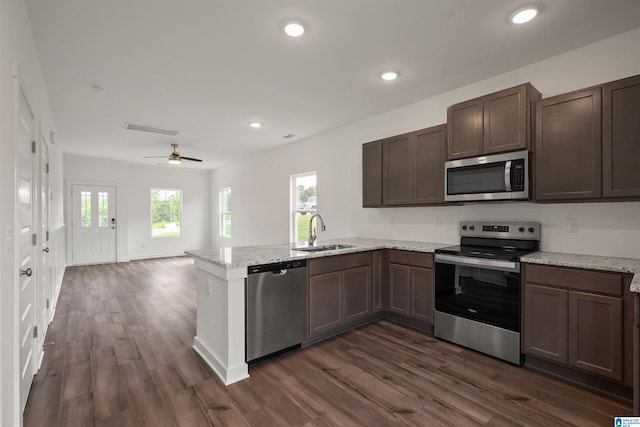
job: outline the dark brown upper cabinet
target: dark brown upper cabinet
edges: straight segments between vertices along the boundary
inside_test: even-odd
[[[411,167],[415,142],[415,135],[408,133],[387,139],[383,141],[383,177],[382,196],[384,205],[406,205],[413,203],[413,179]]]
[[[444,163],[446,159],[446,154],[447,130],[446,125],[440,125],[415,132],[415,153],[412,164],[412,174],[414,178],[413,193],[413,203],[418,204],[439,204],[444,203]]]
[[[524,84],[450,106],[447,111],[448,133],[447,158],[451,160],[531,148],[534,106],[541,98],[540,92],[529,83]]]
[[[363,207],[440,204],[444,203],[444,163],[446,159],[446,126],[444,124],[420,130],[369,143],[363,145]]]
[[[363,162],[363,188],[362,192],[363,202],[363,207],[374,207],[382,205],[382,141],[375,141],[369,143],[363,144],[362,154]]]
[[[632,77],[612,82],[604,85],[602,94],[603,114],[603,197],[610,198],[640,197],[640,122],[639,118],[640,106],[640,76]]]
[[[602,153],[601,110],[601,87],[596,87],[547,98],[537,104],[537,123],[535,153],[535,197],[537,201],[596,199],[602,196]]]

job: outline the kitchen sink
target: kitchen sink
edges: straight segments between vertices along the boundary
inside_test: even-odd
[[[318,252],[329,251],[333,250],[344,249],[354,247],[351,245],[337,244],[333,244],[331,245],[314,246],[308,247],[294,248],[295,251],[312,252]]]

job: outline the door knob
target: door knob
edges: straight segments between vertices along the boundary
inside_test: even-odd
[[[50,251],[48,247],[46,248],[45,249],[44,247],[43,252],[48,253],[50,252],[48,251]]]
[[[25,270],[20,270],[20,276],[24,276],[31,277],[32,275],[32,267],[31,269],[30,267]]]

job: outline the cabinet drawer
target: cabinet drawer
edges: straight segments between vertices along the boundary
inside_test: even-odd
[[[399,264],[416,266],[428,268],[433,268],[433,254],[427,253],[409,251],[393,250],[389,250],[389,262]]]
[[[544,266],[532,264],[525,264],[525,282],[532,283],[547,284],[569,289],[621,296],[623,291],[622,274],[552,266]]]
[[[371,261],[371,252],[360,252],[362,253],[332,256],[309,260],[308,265],[309,276],[327,273],[329,272],[340,271],[352,268],[370,265]]]

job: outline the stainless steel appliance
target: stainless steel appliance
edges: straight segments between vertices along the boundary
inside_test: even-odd
[[[307,328],[307,273],[306,260],[295,260],[287,262],[255,266],[249,267],[248,276],[246,283],[246,362],[252,361],[279,351],[300,345],[306,336]]]
[[[540,224],[533,222],[460,222],[461,245],[435,250],[435,309],[434,332],[435,336],[516,364],[521,364],[520,338],[521,290],[520,257],[539,249],[540,233]]]
[[[515,152],[449,161],[445,163],[445,201],[479,201],[502,200],[527,200],[529,196],[529,154],[527,150]]]

